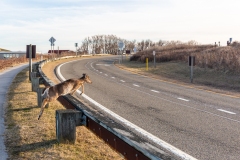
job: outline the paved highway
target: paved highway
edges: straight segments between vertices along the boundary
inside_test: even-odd
[[[81,77],[83,73],[88,73],[93,83],[85,85],[85,94],[112,111],[148,132],[188,154],[198,159],[207,160],[214,160],[218,159],[225,160],[235,160],[240,159],[240,110],[239,106],[240,102],[238,98],[198,89],[154,79],[135,74],[119,69],[113,64],[117,57],[111,56],[92,59],[85,59],[65,64],[61,67],[61,74],[67,79]]]

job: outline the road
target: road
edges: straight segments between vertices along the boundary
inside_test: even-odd
[[[118,58],[115,56],[90,59],[85,59],[65,64],[61,68],[61,74],[67,79],[81,77],[83,73],[88,73],[93,83],[85,85],[85,94],[112,111],[136,125],[186,153],[198,159],[207,160],[214,160],[218,159],[235,160],[240,159],[240,117],[239,98],[234,97],[189,87],[178,84],[163,81],[131,73],[118,68],[112,63]]]

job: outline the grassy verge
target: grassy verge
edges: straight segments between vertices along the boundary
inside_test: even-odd
[[[172,82],[202,89],[210,90],[218,93],[227,94],[234,96],[240,97],[239,91],[240,89],[240,77],[237,73],[229,72],[218,71],[214,69],[205,68],[201,68],[196,66],[194,67],[193,76],[193,84],[190,83],[190,68],[187,63],[183,62],[171,62],[157,63],[155,69],[153,63],[154,62],[149,62],[148,71],[146,69],[146,64],[141,62],[131,61],[124,59],[123,63],[120,64],[116,61],[116,65],[121,68],[133,72],[156,78],[165,81]]]
[[[37,105],[37,94],[31,91],[31,84],[28,79],[28,68],[18,74],[14,80],[8,92],[8,102],[6,107],[5,116],[6,127],[5,136],[5,143],[8,151],[9,159],[74,159],[93,160],[102,159],[117,160],[124,159],[119,154],[114,151],[100,139],[90,132],[84,127],[77,127],[77,137],[75,145],[67,144],[58,144],[56,140],[55,125],[55,110],[64,108],[58,101],[50,103],[49,108],[45,109],[44,114],[39,122],[37,119],[40,109]],[[55,81],[57,81],[54,77],[53,68],[58,64],[68,60],[64,60],[47,64],[44,66],[45,74]]]

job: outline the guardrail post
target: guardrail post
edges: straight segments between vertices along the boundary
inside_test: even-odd
[[[40,77],[39,80],[39,84],[44,84],[45,80],[44,82],[44,78]]]
[[[31,72],[30,74],[31,78],[33,78],[37,77],[37,72]]]
[[[39,64],[40,63],[36,63],[35,65],[34,63],[32,70],[33,72],[37,72]]]
[[[32,78],[32,91],[37,92],[37,90],[39,87],[39,77],[34,77],[36,78]]]
[[[42,93],[44,88],[37,88],[37,99],[38,107],[41,107],[42,103],[44,97],[42,97]],[[50,107],[49,106],[49,103],[47,103],[45,107],[46,108]]]
[[[76,126],[80,123],[82,115],[82,112],[80,111],[75,110],[71,109],[66,109],[68,110],[56,110],[56,136],[59,143],[67,143],[74,144],[76,139]]]

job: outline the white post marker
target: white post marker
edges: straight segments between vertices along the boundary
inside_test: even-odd
[[[125,44],[121,41],[119,43],[118,41],[118,46],[120,50],[121,52],[122,50],[122,62],[123,60],[123,49]]]
[[[77,55],[77,51],[78,43],[75,43],[76,51],[76,57]]]
[[[155,51],[153,51],[154,61],[154,68],[156,68],[156,59],[155,56],[156,58],[155,54],[156,55]]]

